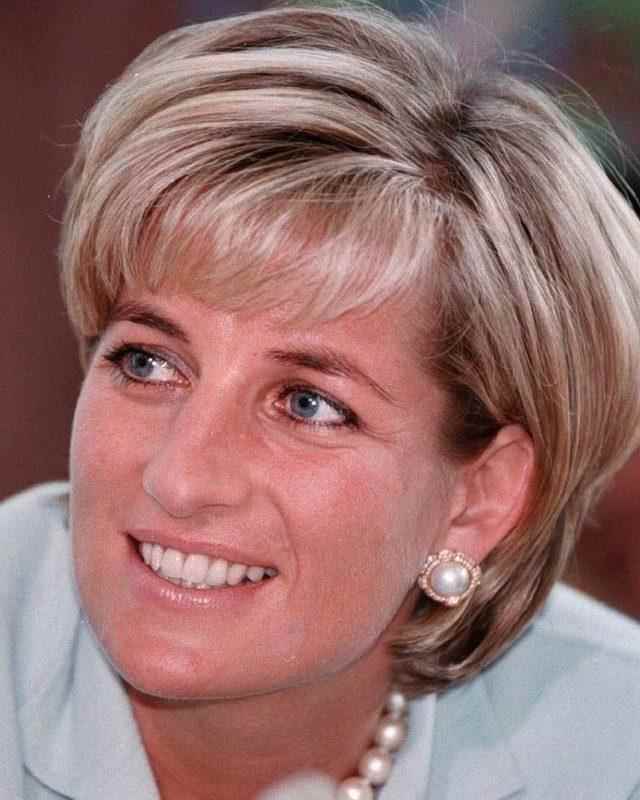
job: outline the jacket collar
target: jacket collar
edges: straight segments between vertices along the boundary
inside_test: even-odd
[[[69,653],[59,661],[46,686],[19,711],[25,762],[28,769],[41,783],[71,800],[120,800],[124,797],[160,800],[124,688],[95,641],[87,623],[79,620]],[[501,800],[526,797],[522,777],[494,714],[484,680],[481,676],[458,688],[450,690],[437,698],[430,696],[412,703],[410,738],[398,760],[381,800],[412,800],[423,795],[417,788],[429,784],[428,796],[444,800]]]
[[[431,758],[436,701],[435,695],[428,695],[411,702],[409,710],[408,739],[395,758],[390,778],[380,794],[379,800],[423,800],[431,766]]]
[[[516,761],[505,740],[505,735],[494,713],[483,677],[482,674],[469,682],[440,696],[436,705],[432,760],[428,796],[444,800],[504,800],[510,798],[525,800],[526,796],[523,778]]]
[[[69,655],[62,660],[46,686],[19,711],[25,764],[31,774],[43,784],[63,796],[77,800],[121,800],[125,797],[134,797],[146,800],[160,800],[124,689],[94,639],[86,622],[80,620]]]

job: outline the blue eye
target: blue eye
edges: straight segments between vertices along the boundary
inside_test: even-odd
[[[354,426],[355,422],[355,415],[346,408],[315,391],[301,387],[290,387],[284,390],[282,397],[287,414],[296,422],[329,427],[338,427],[344,425]]]
[[[317,414],[321,408],[322,402],[318,395],[310,392],[296,391],[291,394],[290,399],[290,408],[293,413],[301,417],[311,419]]]
[[[165,385],[172,386],[185,383],[184,377],[176,366],[161,355],[143,348],[127,345],[123,345],[105,354],[104,358],[112,365],[117,378],[123,381],[147,385]]]
[[[131,351],[127,356],[125,362],[130,372],[134,374],[136,378],[145,379],[151,378],[155,365],[156,358],[143,351]]]

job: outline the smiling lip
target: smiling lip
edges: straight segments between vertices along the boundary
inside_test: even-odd
[[[136,547],[141,544],[147,542],[160,545],[164,548],[171,548],[186,554],[203,554],[212,559],[223,559],[231,563],[240,563],[250,565],[258,565],[279,571],[269,555],[247,550],[241,550],[214,542],[209,539],[187,538],[159,530],[136,528],[127,530],[126,534],[133,540]]]
[[[229,612],[236,614],[253,607],[254,597],[269,595],[269,587],[276,583],[275,579],[260,580],[256,583],[244,582],[234,586],[212,587],[207,590],[176,585],[157,574],[145,563],[141,555],[139,542],[132,534],[127,537],[129,544],[128,567],[127,571],[130,581],[129,585],[137,602],[141,602],[146,610],[150,611],[154,608],[158,610],[184,612],[190,610],[200,613],[210,610]],[[191,548],[188,552],[202,552]],[[178,540],[184,546],[183,540]]]

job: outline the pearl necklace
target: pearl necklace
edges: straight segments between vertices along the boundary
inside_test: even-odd
[[[339,783],[334,800],[373,800],[375,791],[387,782],[393,765],[392,754],[400,748],[407,736],[407,727],[406,716],[408,705],[406,695],[394,688],[388,695],[383,712],[377,726],[374,738],[374,746],[367,750],[360,760],[358,767],[358,776],[349,778]]]

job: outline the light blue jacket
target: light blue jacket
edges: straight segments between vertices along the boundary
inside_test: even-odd
[[[379,800],[626,800],[640,800],[640,629],[633,622],[565,588],[558,588],[540,617],[510,651],[480,677],[437,698],[429,696],[412,704],[409,739]],[[67,522],[67,486],[54,484],[28,491],[0,505],[0,609],[0,799],[5,800],[158,800],[158,794],[123,688],[100,651],[80,613],[73,583]]]

